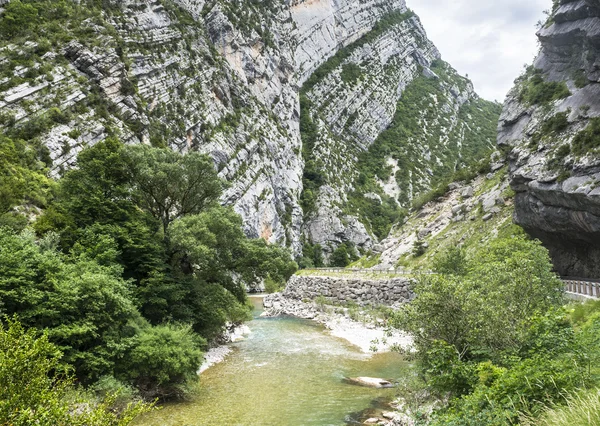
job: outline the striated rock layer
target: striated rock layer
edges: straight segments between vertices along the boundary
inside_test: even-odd
[[[533,66],[522,76],[507,97],[499,126],[498,144],[509,153],[511,186],[516,191],[514,220],[535,237],[540,238],[549,249],[558,273],[565,276],[600,277],[600,160],[600,38],[600,3],[595,0],[562,1],[556,3],[551,17],[538,34],[542,49]]]
[[[357,174],[357,153],[364,152],[391,123],[405,87],[424,73],[433,79],[438,77],[428,68],[440,55],[427,38],[418,18],[413,15],[399,23],[389,19],[407,12],[405,0],[231,0],[133,0],[93,2],[73,2],[76,13],[55,19],[64,34],[39,34],[39,39],[0,40],[0,127],[5,131],[38,138],[48,147],[54,177],[75,165],[76,156],[84,148],[114,135],[127,143],[145,143],[183,151],[196,150],[210,154],[221,177],[231,183],[221,200],[242,215],[246,234],[290,247],[296,255],[301,253],[301,241],[307,238],[329,249],[347,240],[366,250],[373,246],[373,232],[356,213],[348,214],[344,206]],[[334,176],[319,193],[318,214],[308,216],[301,206],[305,161],[300,126],[300,94],[302,86],[323,63],[348,46],[368,36],[372,36],[309,92],[322,138],[314,153],[329,176]],[[451,112],[442,130],[455,129],[459,107],[475,96],[471,86],[462,81],[456,87],[447,83],[448,100],[432,99],[433,104]],[[360,68],[362,77],[351,84],[343,81],[344,63]],[[426,187],[433,171],[426,167],[414,176]],[[427,146],[417,156],[432,157]],[[399,191],[391,181],[389,191]],[[430,130],[430,122],[419,124]]]

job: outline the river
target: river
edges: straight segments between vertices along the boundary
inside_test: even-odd
[[[308,320],[286,317],[268,318],[260,317],[262,302],[261,297],[250,297],[255,306],[254,319],[248,323],[251,333],[247,339],[232,344],[233,351],[224,362],[213,366],[200,375],[200,394],[193,402],[168,404],[160,410],[145,415],[138,424],[142,426],[162,426],[166,425],[187,426],[197,425],[224,426],[244,425],[251,426],[309,426],[342,425],[353,422],[358,412],[368,407],[375,400],[395,396],[395,389],[373,389],[346,384],[341,380],[345,377],[367,376],[393,379],[401,376],[407,365],[397,353],[386,353],[373,355],[365,354],[344,340],[332,336],[320,325]]]

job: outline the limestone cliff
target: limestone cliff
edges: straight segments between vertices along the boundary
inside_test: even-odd
[[[246,234],[289,246],[299,255],[303,238],[331,247],[348,240],[367,249],[377,237],[372,225],[355,209],[344,207],[350,203],[344,193],[355,187],[361,171],[356,162],[392,123],[405,88],[421,75],[442,82],[444,96],[432,98],[432,109],[448,112],[441,123],[437,112],[420,120],[420,126],[464,133],[464,127],[479,128],[479,124],[460,117],[461,107],[477,100],[468,81],[455,75],[449,80],[430,69],[440,54],[427,39],[418,18],[408,13],[404,0],[233,0],[82,0],[57,4],[50,0],[23,1],[38,9],[39,22],[25,21],[22,29],[13,28],[0,41],[0,127],[10,137],[41,141],[47,147],[54,177],[74,166],[77,153],[84,147],[114,135],[128,143],[146,143],[184,151],[197,150],[211,154],[220,175],[231,183],[222,200],[242,215]],[[309,161],[322,163],[327,175],[341,177],[335,184],[330,180],[319,192],[319,215],[310,215],[303,207],[303,178]],[[321,138],[313,153],[307,156],[305,135],[301,135],[300,91],[311,101]],[[407,183],[407,199],[433,185],[428,159]],[[403,189],[394,182],[381,182],[371,199],[390,193],[395,198]],[[433,163],[442,161],[430,152],[434,146],[428,143],[420,150],[415,148],[411,158],[429,157]],[[451,150],[462,144],[464,137],[438,141]],[[339,53],[349,54],[326,73],[322,65],[341,59]],[[446,161],[451,169],[457,168],[459,153]],[[309,88],[315,74],[320,80]]]
[[[556,1],[549,20],[538,33],[542,49],[533,65],[516,81],[516,85],[507,97],[499,126],[498,144],[509,153],[511,186],[517,193],[515,200],[515,221],[533,235],[541,239],[549,249],[558,272],[563,275],[587,277],[600,275],[600,187],[600,74],[600,3],[596,0],[584,0],[570,1]]]

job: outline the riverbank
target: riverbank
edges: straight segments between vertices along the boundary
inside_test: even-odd
[[[247,325],[243,324],[242,326],[236,327],[231,330],[226,332],[219,340],[220,344],[210,349],[205,353],[203,362],[196,373],[201,374],[214,365],[224,361],[228,355],[233,351],[228,344],[242,340],[250,334],[251,330]]]
[[[360,348],[361,352],[368,353],[387,352],[395,349],[410,350],[413,342],[411,337],[400,331],[388,331],[384,321],[379,319],[366,309],[356,307],[352,308],[322,304],[317,302],[305,302],[284,297],[280,292],[265,296],[263,300],[264,312],[260,315],[268,317],[273,317],[281,315],[287,315],[312,320],[325,326],[333,336],[341,338]]]

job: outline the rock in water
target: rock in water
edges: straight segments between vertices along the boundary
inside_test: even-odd
[[[387,380],[379,378],[365,377],[357,377],[353,378],[346,378],[343,380],[347,383],[366,387],[377,388],[389,388],[394,387],[393,383]]]

